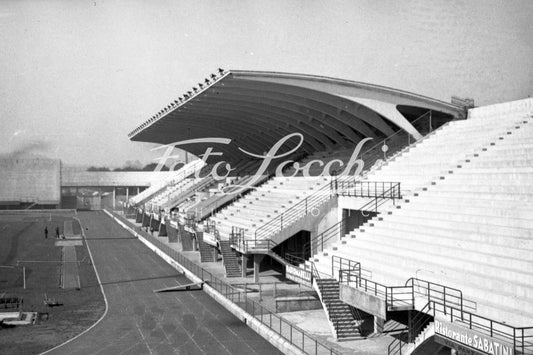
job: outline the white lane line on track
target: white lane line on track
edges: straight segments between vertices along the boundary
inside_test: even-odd
[[[207,307],[193,297],[190,297],[197,303],[203,306],[204,312],[212,314],[216,322],[217,322],[235,336],[236,339],[241,339],[241,337],[232,329],[227,325],[222,322],[219,317],[221,315],[212,311]],[[181,328],[185,330],[185,332],[189,337],[189,338],[204,355],[205,353],[204,351],[193,338],[195,332],[189,333],[190,329],[187,329],[184,325],[180,323]],[[250,353],[259,354],[257,350],[250,344],[245,341],[238,341],[239,344],[247,347],[249,352],[243,352],[246,353]],[[106,213],[112,220],[117,221],[112,214]],[[183,304],[178,298],[179,297],[175,296],[177,301]],[[133,234],[130,230],[127,231]],[[156,258],[160,258],[157,255]],[[227,349],[224,347],[225,351]],[[126,228],[122,226],[122,228]],[[178,350],[178,348],[174,350]]]
[[[144,344],[145,344],[151,355],[153,355],[153,353],[151,349],[146,341],[146,340],[142,331],[139,326],[137,322],[135,322],[136,327],[142,338]]]
[[[241,339],[243,338],[227,325],[223,323],[220,319],[221,315],[217,313],[212,311],[205,305],[196,298],[191,296],[192,301],[201,306],[204,313],[210,314],[213,317],[214,321],[218,323],[221,327],[226,329],[229,332],[237,339]],[[205,331],[212,335],[213,339],[222,346],[222,348],[231,354],[231,351],[221,342],[219,340],[206,326]],[[244,341],[243,341],[238,343],[243,344],[241,345],[248,347],[250,352],[245,353],[258,353],[251,345]],[[176,300],[181,303],[181,302],[176,294],[175,296],[174,296]],[[168,287],[172,286],[166,284],[166,281],[164,281],[166,286]],[[235,315],[231,314],[232,318]],[[202,290],[197,292],[203,292]]]
[[[43,355],[51,352],[75,340],[89,331],[99,324],[105,317],[107,315],[109,307],[108,308],[108,303],[101,280],[100,276],[97,269],[87,240],[85,235],[83,226],[79,218],[75,217],[73,218],[78,221],[81,229],[82,237],[85,242],[91,261],[105,302],[105,310],[102,316],[95,323],[85,330],[72,338],[59,345],[40,354]]]
[[[163,334],[166,340],[167,345],[171,346],[172,344],[168,335],[165,331],[161,326],[161,324],[164,320],[164,316],[169,313],[163,313],[159,320],[154,320]],[[161,272],[157,271],[153,274],[152,278],[157,278],[157,276],[163,274],[163,271],[165,271],[165,267],[161,265],[159,257],[155,257],[157,258],[152,260],[156,261],[155,262],[155,266],[157,266]],[[140,300],[143,305],[145,309],[149,309],[150,304],[147,303],[146,298],[141,298]],[[137,290],[136,294],[143,294],[139,290],[138,283],[132,283],[132,287]],[[155,297],[161,300],[160,294],[154,293]],[[149,267],[154,266],[154,265],[146,265],[152,272],[154,269]],[[177,349],[173,349],[175,354],[179,354],[179,351]],[[163,284],[166,285],[167,279],[162,279]],[[164,341],[160,341],[159,344],[164,344]],[[129,248],[133,249],[133,245]],[[133,253],[136,250],[132,250]],[[152,259],[147,259],[151,261]]]

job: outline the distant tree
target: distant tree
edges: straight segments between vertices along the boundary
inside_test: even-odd
[[[87,171],[95,172],[96,171],[109,171],[111,170],[107,167],[98,167],[92,166],[88,168]]]
[[[142,169],[142,171],[155,171],[156,168],[158,164],[156,163],[152,163],[145,165]],[[169,169],[165,164],[160,171],[169,171]]]

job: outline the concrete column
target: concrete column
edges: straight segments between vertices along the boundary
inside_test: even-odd
[[[129,199],[129,187],[126,187],[126,201],[130,200]]]
[[[246,254],[242,254],[241,261],[242,277],[245,278],[247,277],[247,261],[248,259]]]
[[[377,334],[382,334],[384,330],[384,328],[385,320],[376,316],[374,316],[374,332]]]
[[[219,254],[218,249],[216,246],[212,248],[214,249],[213,256],[213,262],[217,262],[218,260],[218,256]]]
[[[165,220],[165,223],[162,223],[162,221],[160,221],[159,232],[158,236],[163,237],[168,235],[167,232],[166,223],[168,223],[168,220]]]
[[[116,206],[116,187],[113,187],[113,195],[112,199],[113,197],[112,206],[113,210],[115,210]]]
[[[260,264],[264,257],[264,255],[260,254],[254,254],[254,282],[257,283],[259,282],[259,278]]]

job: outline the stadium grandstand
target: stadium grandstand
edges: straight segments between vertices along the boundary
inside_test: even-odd
[[[381,353],[396,354],[464,353],[487,354],[533,354],[533,245],[531,241],[533,226],[532,170],[533,100],[529,99],[475,108],[472,100],[453,99],[451,104],[405,91],[358,82],[308,75],[219,69],[128,134],[132,141],[155,143],[182,148],[198,157],[167,179],[163,180],[128,201],[126,214],[170,244],[180,244],[180,250],[198,252],[203,263],[216,263],[228,278],[247,277],[247,267],[253,268],[253,282],[260,282],[263,267],[280,267],[287,279],[313,288],[320,300],[333,337],[338,341],[384,336],[393,321],[404,326]],[[363,331],[361,324],[371,316],[371,332]]]

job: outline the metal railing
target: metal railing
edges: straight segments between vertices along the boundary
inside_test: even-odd
[[[302,217],[311,213],[315,213],[320,206],[331,198],[334,194],[329,185],[330,184],[326,184],[316,192],[298,203],[284,212],[273,218],[255,230],[254,240],[265,239],[281,231],[285,228],[291,225]]]
[[[366,165],[374,165],[379,159],[388,160],[416,141],[411,134],[402,129],[400,129],[365,151],[361,154],[360,158],[364,161]],[[433,132],[432,121],[432,112],[429,110],[411,122],[411,125],[416,126],[421,135],[425,136]]]
[[[457,307],[460,309],[464,309],[464,301],[462,291],[458,289],[416,278],[411,278],[406,281],[405,286],[412,287],[413,291],[415,295],[420,295],[427,298],[427,302],[433,301],[438,302],[442,302],[444,305]]]
[[[456,322],[459,326],[467,328],[497,339],[507,342],[513,346],[515,354],[528,355],[533,355],[533,327],[514,327],[503,322],[496,321],[458,308],[435,301],[430,301],[433,317],[437,316],[442,319],[452,323]]]
[[[180,253],[156,238],[145,233],[142,233],[143,237],[147,239],[160,250],[173,259],[196,276],[203,280],[211,287],[233,303],[294,346],[304,353],[313,355],[324,354],[340,354],[342,353],[332,347],[321,342],[313,336],[302,329],[292,324],[283,318],[249,297],[242,291],[223,281],[190,260]]]
[[[390,309],[409,308],[414,307],[414,296],[412,287],[408,286],[387,286],[360,276],[360,272],[355,272],[348,270],[341,270],[339,273],[339,282],[355,288],[359,290],[377,297],[385,301],[386,307]]]
[[[315,254],[324,250],[324,246],[327,246],[329,241],[337,237],[339,239],[344,235],[345,231],[345,226],[348,218],[343,218],[342,220],[328,228],[321,233],[312,238],[309,242],[304,245],[304,250],[310,252],[311,254]]]
[[[349,176],[349,171],[346,175],[337,177],[328,185],[324,186],[316,192],[284,212],[268,221],[256,230],[254,239],[266,239],[279,232],[302,217],[314,211],[333,196],[331,184],[337,184],[349,181],[353,181],[353,176]],[[366,167],[372,167],[380,158],[384,146],[388,147],[384,153],[384,159],[390,159],[394,154],[400,153],[402,149],[411,144],[411,135],[401,129],[360,154],[360,159],[363,160]],[[432,112],[428,111],[411,122],[420,126],[424,119],[429,119],[429,130],[419,129],[422,135],[432,132],[431,122]],[[387,153],[392,154],[387,157]],[[398,195],[400,192],[398,185]]]
[[[336,269],[340,280],[340,272],[348,272],[357,274],[361,277],[361,265],[359,262],[339,256],[333,255],[332,257],[331,276],[335,275],[335,271]]]
[[[364,211],[372,207],[377,213],[377,208],[390,199],[394,202],[397,199],[401,199],[401,192],[400,183],[374,182],[361,182],[363,183],[367,183],[369,188],[365,190],[366,193],[359,194],[360,197],[371,197],[374,199],[358,209]],[[340,221],[314,237],[310,241],[304,245],[304,251],[316,253],[323,251],[328,242],[336,237],[340,240],[346,232],[345,227],[349,217],[345,217]],[[339,184],[354,185],[359,185],[356,183],[350,182],[343,182]],[[364,194],[366,196],[360,196]]]
[[[179,191],[174,192],[166,197],[166,202],[161,204],[161,208],[165,209],[166,208],[170,208],[174,207],[179,204],[185,199],[198,191],[210,186],[216,182],[212,176],[208,176],[200,179],[191,186],[187,187],[184,189],[179,189]]]
[[[388,347],[388,355],[402,355],[402,351],[405,352],[409,349],[403,349],[408,345],[406,344],[414,343],[416,338],[424,329],[430,322],[430,318],[428,314],[431,310],[431,306],[429,301],[422,309],[420,313],[416,314],[410,322],[408,329],[404,330],[398,335],[396,339],[391,342]]]
[[[401,193],[400,183],[398,182],[365,181],[334,181],[333,184],[335,184],[334,188],[337,192],[338,195],[351,197],[374,198],[385,198],[394,200],[402,198]]]

